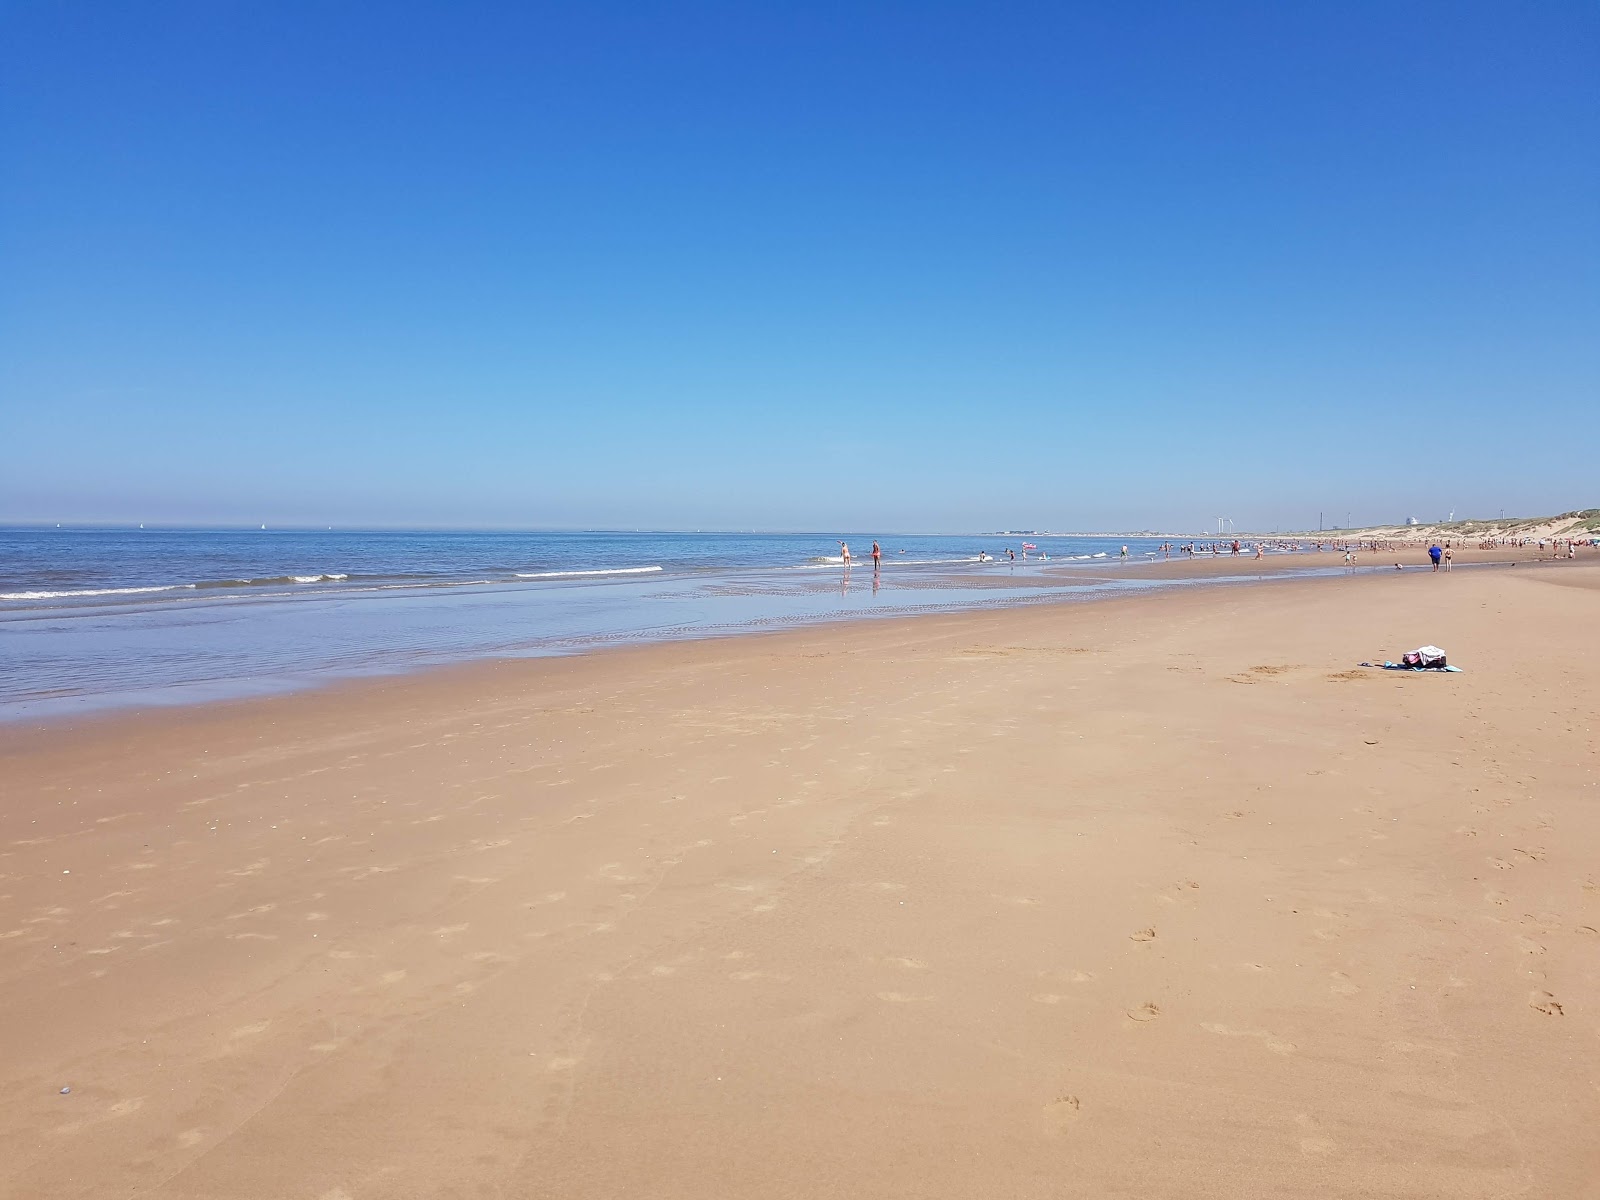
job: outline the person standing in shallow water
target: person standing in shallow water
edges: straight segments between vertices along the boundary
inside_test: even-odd
[[[877,572],[880,566],[881,554],[879,543],[875,540],[872,544],[871,552],[871,556],[874,572]]]
[[[841,548],[842,560],[844,566],[848,568],[851,564],[851,557],[849,548],[847,543],[841,540],[839,544]]]

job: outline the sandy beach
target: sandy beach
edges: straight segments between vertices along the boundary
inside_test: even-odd
[[[0,732],[0,1196],[257,1200],[440,1197],[1588,1197],[1600,1189],[1600,568],[1591,559],[1440,572],[1417,569],[823,627],[535,661],[493,662],[288,696]],[[1446,648],[1462,674],[1397,675],[1356,666],[1430,641]]]

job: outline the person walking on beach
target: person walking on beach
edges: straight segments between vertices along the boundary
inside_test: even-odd
[[[1129,552],[1127,546],[1123,545],[1120,550],[1120,558],[1123,562],[1127,560]]]
[[[880,567],[881,553],[879,544],[876,540],[872,543],[871,556],[874,572],[876,573]]]
[[[1432,563],[1432,571],[1437,572],[1440,568],[1442,555],[1442,551],[1439,544],[1435,543],[1430,546],[1428,553]]]
[[[1443,552],[1443,565],[1446,572],[1450,572],[1453,555],[1453,548],[1447,544]]]

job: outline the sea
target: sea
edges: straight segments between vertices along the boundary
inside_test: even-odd
[[[819,622],[1034,603],[1182,584],[1123,571],[1123,546],[1133,562],[1160,557],[1163,538],[1023,534],[879,535],[883,568],[875,573],[867,556],[875,535],[858,533],[566,532],[0,527],[0,721],[17,721],[286,692],[345,679],[487,658],[569,655],[623,644],[719,636]],[[855,562],[846,567],[839,542],[849,544]]]

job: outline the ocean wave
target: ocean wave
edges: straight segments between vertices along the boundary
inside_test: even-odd
[[[544,579],[578,577],[628,575],[662,572],[663,567],[659,565],[650,566],[607,569],[551,571],[545,572],[515,572],[516,577],[523,579]]]
[[[289,575],[269,577],[241,578],[208,580],[186,586],[208,589],[254,587],[277,585],[341,581],[350,578],[346,573],[325,573],[313,575]]]
[[[884,554],[881,559],[884,565],[900,566],[951,565],[996,561],[992,555],[981,561],[977,555],[938,559],[910,559]],[[807,560],[801,567],[787,569],[810,569],[843,565],[842,556],[818,556]],[[852,556],[851,566],[869,565],[871,561],[870,554],[866,556]]]
[[[0,593],[0,600],[28,600],[146,594],[196,588],[195,584],[170,585],[101,589],[61,590],[42,590],[6,593]]]
[[[24,591],[0,593],[0,600],[36,600],[144,595],[186,590],[238,588],[278,585],[341,582],[351,578],[345,573],[321,573],[260,578],[212,580],[175,584],[101,588],[67,589],[36,589]]]

